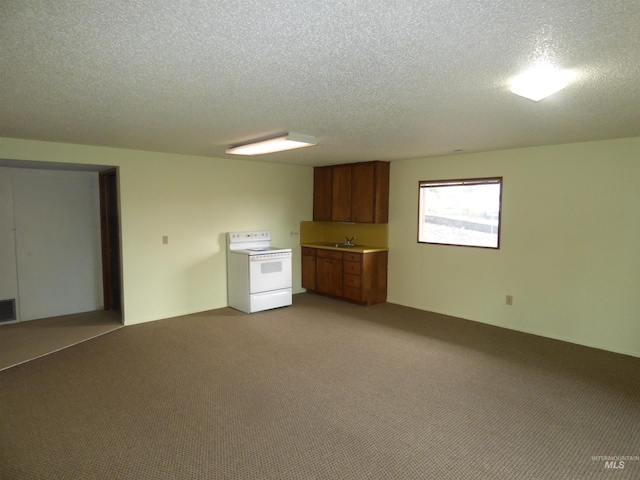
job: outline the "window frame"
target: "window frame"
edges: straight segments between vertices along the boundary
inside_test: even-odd
[[[433,245],[442,245],[499,250],[501,246],[502,208],[502,198],[504,182],[502,176],[496,176],[492,177],[484,177],[456,179],[432,180],[425,180],[419,181],[418,198],[418,221],[417,240],[418,244]],[[450,186],[481,185],[487,185],[490,184],[497,184],[500,186],[499,191],[498,205],[497,246],[491,246],[456,243],[446,243],[421,240],[421,232],[425,223],[423,219],[424,215],[422,211],[422,188],[433,186],[439,186],[443,187]]]

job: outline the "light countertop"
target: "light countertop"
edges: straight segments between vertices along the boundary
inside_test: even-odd
[[[301,247],[307,247],[312,248],[333,250],[346,252],[363,253],[368,253],[388,251],[388,248],[384,247],[380,247],[365,245],[361,245],[357,244],[352,247],[336,247],[334,242],[331,243],[327,242],[320,242],[316,243],[307,243],[301,244]]]

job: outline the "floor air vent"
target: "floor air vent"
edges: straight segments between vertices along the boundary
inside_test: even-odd
[[[16,320],[15,299],[11,299],[9,300],[0,300],[0,322]]]

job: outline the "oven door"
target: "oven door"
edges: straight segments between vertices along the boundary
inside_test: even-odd
[[[250,294],[290,288],[292,287],[292,264],[291,253],[285,253],[258,255],[253,255],[249,257],[249,272]]]

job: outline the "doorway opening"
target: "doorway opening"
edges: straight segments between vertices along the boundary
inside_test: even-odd
[[[94,270],[97,277],[94,284],[98,297],[95,307],[106,312],[115,313],[122,318],[124,311],[122,280],[120,231],[119,169],[113,166],[93,164],[80,164],[6,159],[0,158],[0,167],[6,175],[2,178],[5,183],[9,182],[9,189],[3,192],[7,198],[7,191],[12,192],[5,203],[5,215],[0,218],[13,233],[10,239],[6,236],[1,239],[3,248],[15,256],[15,278],[11,275],[6,275],[8,280],[1,284],[0,300],[8,300],[15,299],[15,306],[0,304],[0,316],[6,320],[3,324],[70,314],[85,310],[70,310],[66,312],[58,305],[50,311],[45,310],[25,315],[19,303],[19,255],[15,224],[15,188],[14,171],[20,171],[20,192],[38,190],[30,180],[29,170],[51,172],[54,179],[66,179],[65,171],[71,177],[82,172],[92,172],[95,176],[88,188],[94,190],[94,201],[89,202],[94,213],[80,210],[83,215],[92,215],[95,220],[95,237],[90,231],[86,237],[89,242],[98,241],[95,245],[95,266],[103,270]],[[38,267],[29,254],[31,250],[21,252],[28,257],[30,269],[22,270],[27,275],[37,275],[37,268],[42,268],[47,273],[57,271],[58,266],[55,262]],[[28,220],[23,226],[40,223],[37,218],[25,217],[34,207],[35,201],[28,195],[19,198],[21,205],[27,205],[21,212],[21,218]],[[46,178],[47,174],[33,176],[44,182],[45,187],[51,185]],[[60,193],[61,198],[67,200],[72,198],[71,194]],[[42,302],[36,302],[40,311],[47,306]],[[60,278],[68,277],[70,273],[66,270],[60,274]],[[75,215],[72,211],[66,215],[71,222]],[[80,244],[83,253],[91,248]],[[85,274],[88,267],[80,270],[80,274]],[[86,223],[89,217],[82,217],[82,221]],[[32,295],[33,291],[27,288],[26,292]],[[28,288],[35,282],[26,283]],[[37,194],[39,201],[43,195]],[[88,205],[84,199],[81,204]],[[21,238],[22,246],[26,242]],[[81,237],[87,233],[80,232]],[[36,280],[35,287],[39,288]],[[75,240],[81,238],[76,235]]]
[[[14,252],[16,260],[15,280],[10,279],[2,285],[3,291],[0,300],[0,369],[64,348],[123,326],[123,309],[121,278],[120,209],[117,167],[102,165],[78,164],[0,159],[0,167],[8,169],[4,181],[9,183],[11,194],[6,203],[12,206],[12,214],[1,218],[13,230],[12,243],[3,237],[3,245]],[[96,221],[94,234],[87,234],[87,242],[95,242],[95,266],[102,265],[102,275],[97,271],[94,285],[98,299],[95,305],[99,310],[76,313],[61,314],[56,311],[42,311],[42,315],[32,318],[22,316],[18,303],[18,251],[16,247],[14,173],[9,169],[18,169],[23,171],[20,175],[27,178],[18,185],[30,187],[29,193],[35,188],[30,182],[31,174],[24,173],[30,170],[56,171],[61,175],[54,175],[50,178],[66,178],[65,171],[71,176],[81,172],[93,172],[94,177],[89,188],[95,195],[90,203],[94,213],[89,213]],[[24,210],[20,216],[30,224],[39,222],[39,218],[25,217]],[[42,267],[46,271],[53,271],[49,263]],[[76,218],[73,210],[66,217]],[[63,278],[69,274],[65,271],[58,277]],[[33,178],[45,177],[48,175],[37,175]],[[104,299],[99,298],[100,289]],[[63,198],[73,198],[65,194]],[[31,210],[34,203],[30,199]],[[32,275],[33,268],[27,272]],[[43,180],[47,186],[49,180]]]

